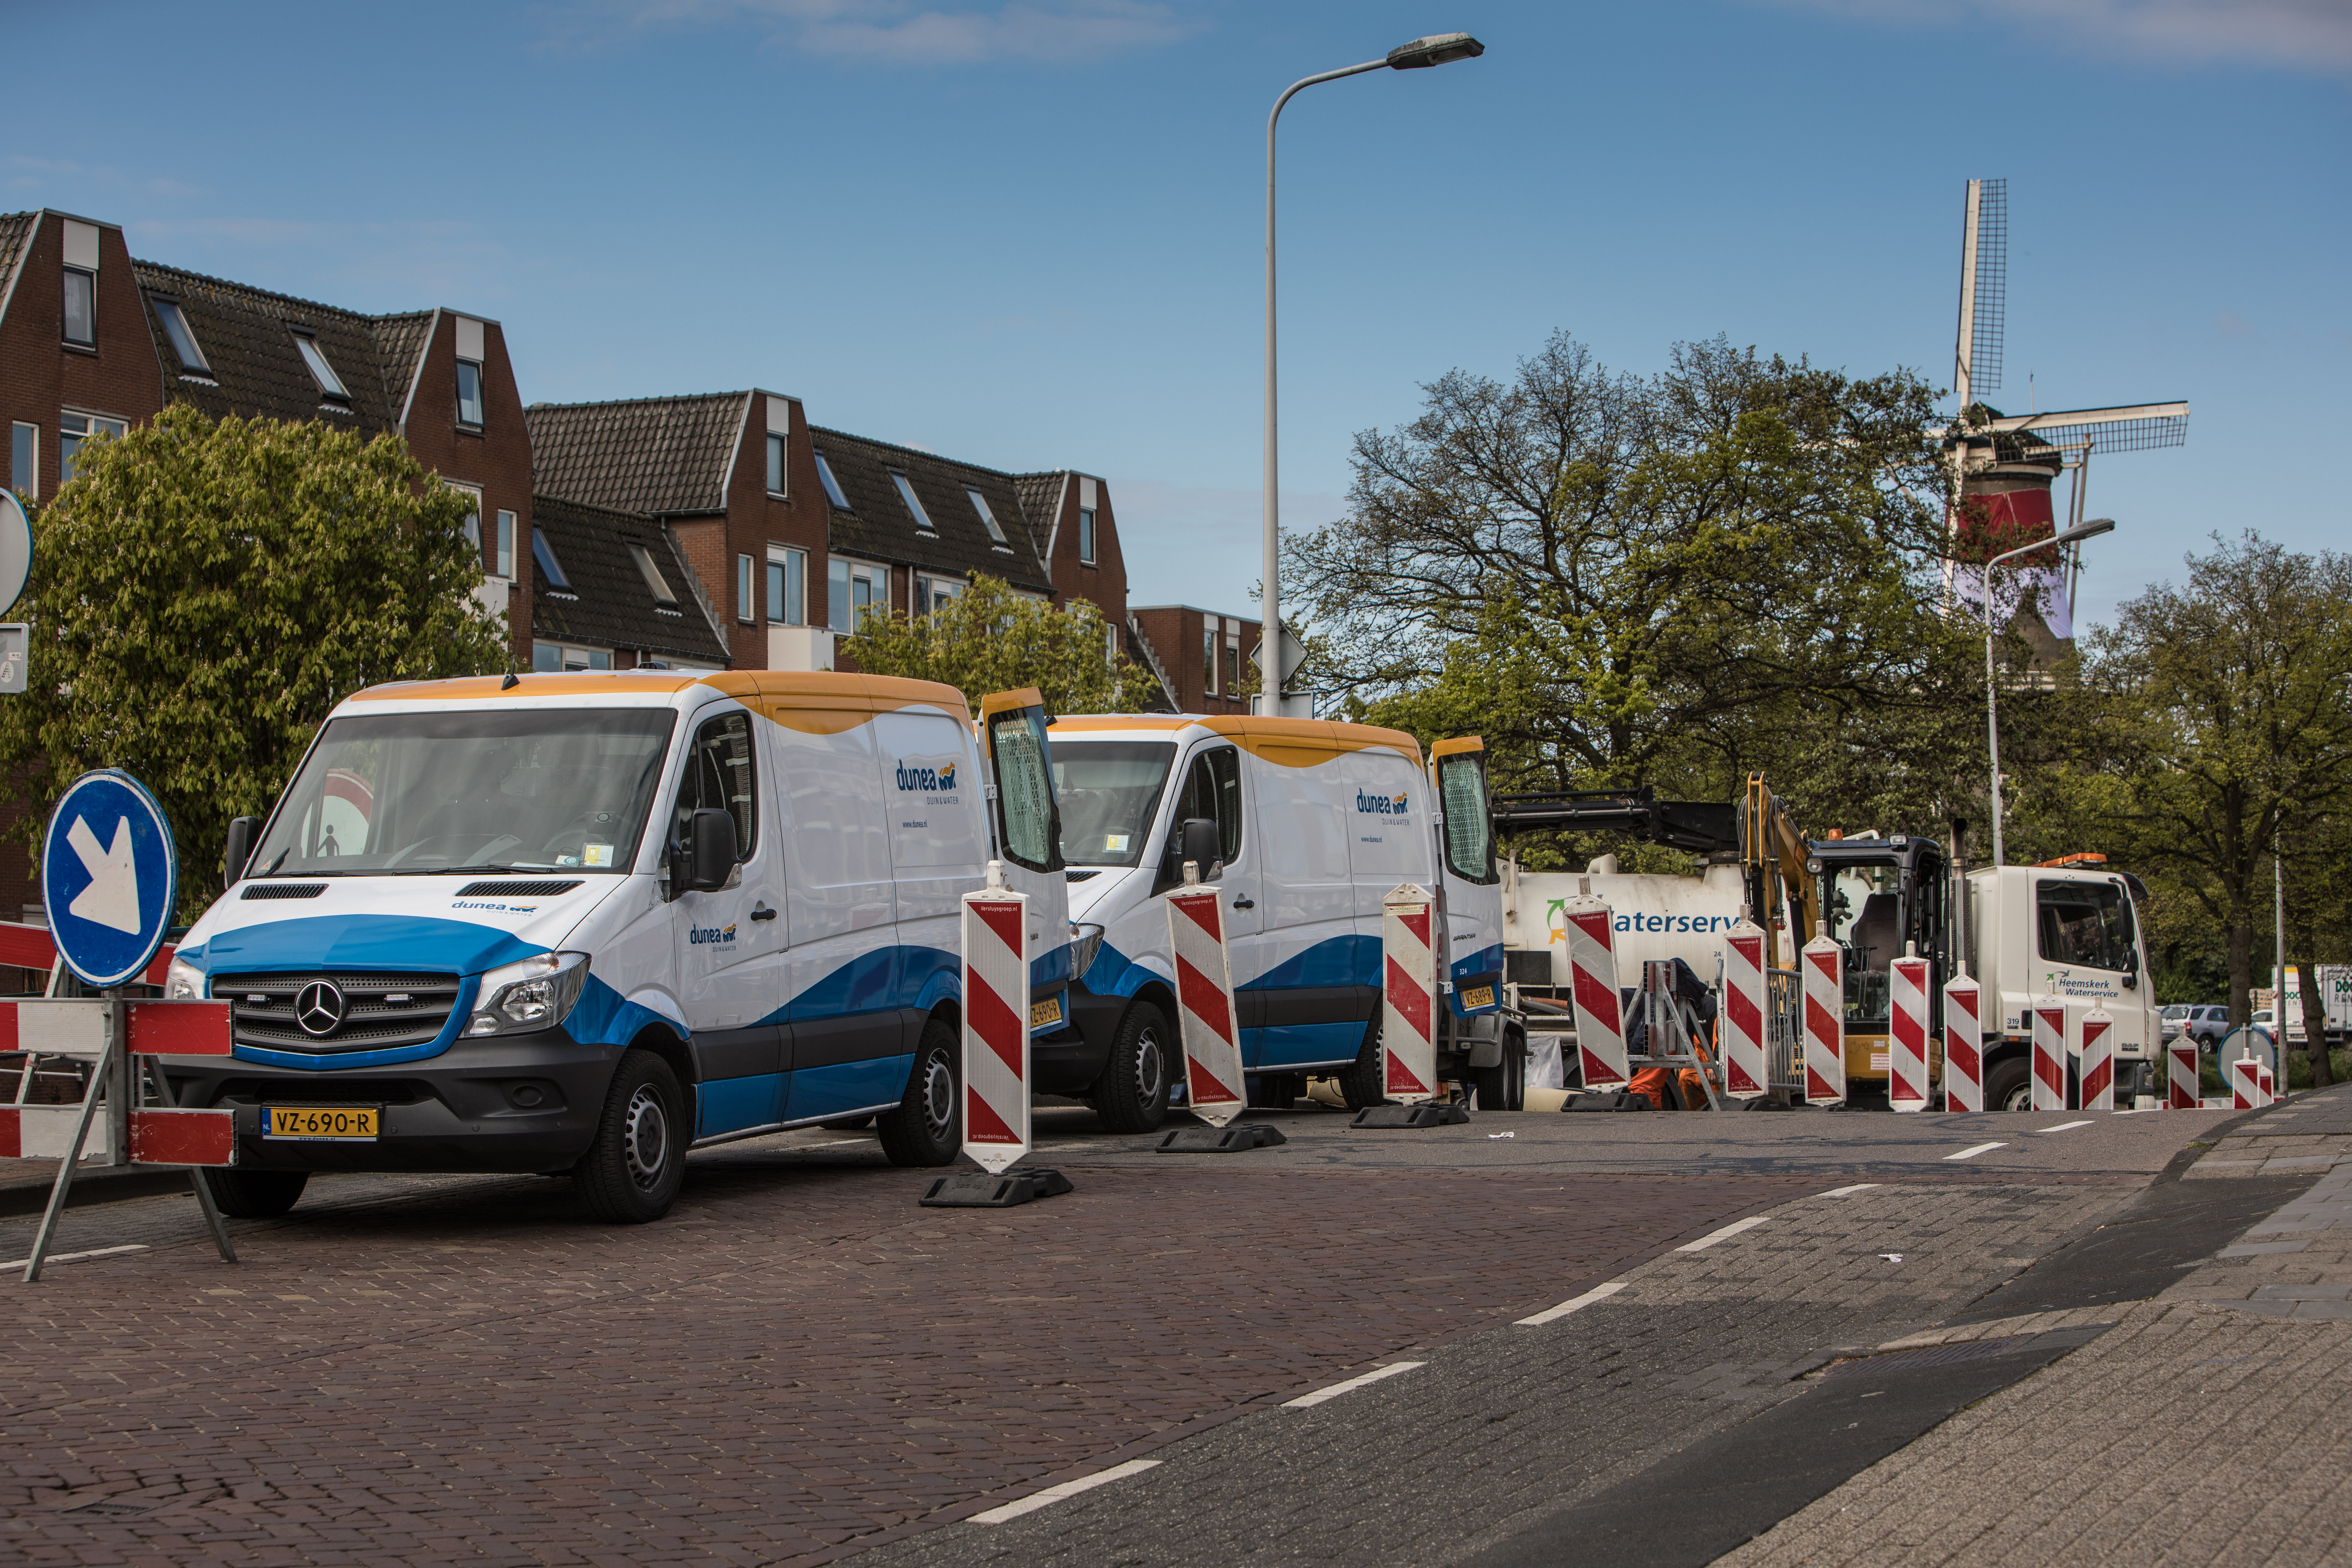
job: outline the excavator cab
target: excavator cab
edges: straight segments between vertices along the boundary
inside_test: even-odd
[[[1948,975],[1947,858],[1941,845],[1927,837],[1898,836],[1812,840],[1807,868],[1815,879],[1817,906],[1827,934],[1843,947],[1847,1070],[1850,1078],[1885,1079],[1887,1068],[1892,963],[1910,951],[1930,961],[1929,1007],[1931,1034],[1941,1034],[1941,986]]]

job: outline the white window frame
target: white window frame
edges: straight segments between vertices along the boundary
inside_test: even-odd
[[[83,442],[100,435],[121,439],[127,434],[128,421],[83,410],[61,409],[58,429],[59,484],[64,484],[73,478],[74,455]],[[65,444],[70,438],[74,448],[69,452]],[[79,429],[68,427],[78,422]]]
[[[94,350],[97,346],[96,315],[98,307],[97,275],[95,268],[68,265],[63,268],[64,278],[61,287],[60,329],[62,341],[73,346]],[[76,278],[87,279],[89,293],[88,325],[89,334],[86,339],[71,336],[71,282]]]
[[[795,547],[770,545],[767,553],[769,596],[767,617],[770,625],[798,626],[806,626],[807,551]]]
[[[1218,695],[1217,682],[1219,631],[1214,626],[1208,626],[1203,628],[1204,678],[1204,695],[1211,697]]]
[[[1096,565],[1097,553],[1097,509],[1082,507],[1079,510],[1078,544],[1078,558],[1081,564]]]
[[[347,403],[351,400],[349,392],[317,342],[315,333],[306,331],[289,329],[299,354],[318,385],[323,396]]]
[[[753,624],[757,621],[756,578],[753,557],[746,553],[738,553],[737,558],[736,581],[736,618],[740,624]]]
[[[469,500],[470,509],[463,524],[466,536],[474,548],[477,565],[485,577],[491,575],[484,552],[481,518],[483,492],[479,487],[460,481],[445,481],[449,488],[465,495]]]
[[[917,602],[915,611],[918,617],[926,616],[938,607],[940,601],[961,596],[970,585],[965,580],[929,574],[918,574],[915,580]]]
[[[516,576],[517,514],[512,510],[501,509],[496,512],[495,559],[495,576],[512,582]]]
[[[919,532],[936,537],[937,531],[912,486],[909,477],[902,470],[894,468],[889,470],[892,480],[915,523]]]
[[[680,605],[676,590],[670,584],[647,546],[636,541],[625,541],[625,544],[658,608],[676,610]]]
[[[767,494],[776,499],[789,499],[789,437],[784,433],[772,430],[767,433],[766,449],[768,468]]]
[[[20,494],[37,500],[39,473],[38,455],[41,444],[41,426],[35,422],[12,422],[12,444],[9,488]]]
[[[835,555],[828,562],[828,626],[839,635],[854,635],[857,628],[858,610],[862,607],[869,613],[878,607],[886,616],[890,609],[888,567]],[[868,596],[864,607],[856,603],[856,585],[862,582],[866,585]],[[843,597],[837,605],[834,601],[834,589],[838,584]]]
[[[615,650],[537,640],[533,646],[533,667],[536,673],[565,673],[614,668]]]
[[[472,431],[481,431],[486,426],[484,374],[481,361],[461,358],[457,361],[457,422],[461,428]],[[470,420],[467,417],[464,373],[469,368],[474,372],[474,416]]]
[[[836,508],[844,511],[853,510],[825,455],[821,449],[814,449],[814,454],[821,483],[831,503]]]
[[[982,492],[975,487],[966,486],[966,492],[995,547],[1009,550],[1007,536],[992,513]]]
[[[149,300],[174,354],[181,362],[182,374],[211,377],[214,373],[195,339],[180,300],[173,297],[150,295]]]

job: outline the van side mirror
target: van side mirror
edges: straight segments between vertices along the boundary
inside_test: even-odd
[[[1182,865],[1188,861],[1198,863],[1202,882],[1215,879],[1222,868],[1222,835],[1217,824],[1212,819],[1191,818],[1181,821],[1177,837],[1178,851],[1173,870],[1181,880]]]
[[[227,828],[223,865],[225,889],[233,887],[243,879],[261,825],[261,818],[247,816],[231,819]]]
[[[688,869],[686,884],[688,890],[710,891],[724,889],[734,872],[739,855],[734,819],[729,812],[715,808],[698,808],[689,823],[688,853]]]

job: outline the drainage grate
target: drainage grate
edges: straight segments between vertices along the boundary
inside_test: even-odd
[[[460,889],[455,896],[461,898],[491,897],[553,897],[577,889],[583,883],[577,879],[544,880],[482,880],[470,883]]]
[[[83,1504],[63,1510],[67,1513],[80,1514],[85,1513],[110,1516],[122,1516],[140,1515],[151,1511],[152,1504],[129,1504],[100,1500]]]

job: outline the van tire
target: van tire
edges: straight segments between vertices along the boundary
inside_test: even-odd
[[[1381,1040],[1381,1019],[1377,1014],[1367,1025],[1364,1038],[1355,1060],[1334,1075],[1349,1110],[1360,1110],[1386,1103],[1383,1056]]]
[[[1088,1097],[1106,1130],[1121,1133],[1145,1133],[1158,1130],[1167,1116],[1171,1072],[1181,1063],[1181,1052],[1172,1050],[1173,1040],[1164,1015],[1152,1003],[1138,1000],[1122,1016],[1105,1071]]]
[[[1990,1111],[2027,1110],[2031,1109],[2031,1060],[2023,1057],[2012,1057],[1994,1066],[1984,1080],[1984,1104]]]
[[[294,1208],[307,1187],[308,1171],[240,1170],[230,1168],[201,1168],[200,1173],[216,1207],[226,1216],[249,1219],[278,1217]]]
[[[625,1051],[609,1087],[593,1141],[574,1169],[575,1184],[592,1215],[609,1224],[643,1224],[660,1219],[671,1207],[682,1185],[686,1148],[691,1135],[681,1116],[684,1098],[674,1072],[662,1058],[648,1048]]]
[[[1470,1068],[1468,1075],[1480,1111],[1517,1111],[1524,1109],[1525,1045],[1523,1037],[1512,1032],[1504,1037],[1501,1060],[1491,1068]]]
[[[945,1017],[936,1015],[926,1019],[901,1103],[874,1120],[883,1151],[893,1164],[907,1167],[939,1167],[953,1163],[962,1143],[960,1045],[958,1031]]]

